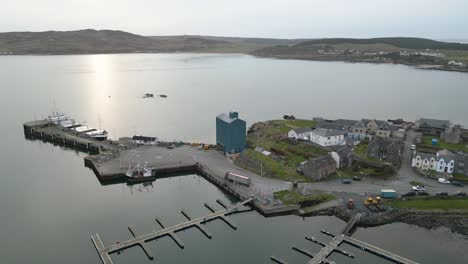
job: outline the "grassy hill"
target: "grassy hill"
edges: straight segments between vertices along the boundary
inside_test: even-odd
[[[365,44],[384,44],[391,45],[398,48],[407,49],[429,49],[452,50],[468,50],[468,44],[457,43],[436,41],[435,40],[420,38],[398,37],[390,37],[386,38],[376,38],[364,39],[342,38],[333,38],[321,39],[305,41],[294,46],[299,47],[304,47],[312,45],[323,44],[329,44],[329,45],[346,43],[351,44],[356,44],[360,45]]]

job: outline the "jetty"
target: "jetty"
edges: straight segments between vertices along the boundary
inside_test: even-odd
[[[26,138],[31,139],[40,139],[47,142],[72,148],[96,154],[100,153],[104,151],[115,152],[119,151],[119,146],[108,140],[97,140],[87,135],[58,125],[46,119],[44,120],[39,120],[28,122],[23,124],[24,133]]]
[[[180,212],[189,220],[187,221],[170,227],[166,227],[159,218],[155,219],[162,229],[158,231],[153,231],[149,233],[140,235],[135,232],[133,228],[129,226],[128,228],[133,237],[133,238],[107,246],[104,246],[99,234],[92,235],[91,239],[103,264],[113,264],[110,254],[123,251],[124,250],[136,246],[140,246],[149,259],[153,260],[154,256],[145,243],[166,236],[170,236],[179,247],[183,249],[185,246],[176,233],[183,230],[194,227],[198,228],[207,238],[211,239],[212,235],[202,224],[218,219],[222,220],[232,228],[237,230],[237,226],[230,222],[230,221],[225,217],[239,210],[238,208],[254,201],[255,197],[252,197],[229,207],[221,201],[217,199],[217,203],[221,205],[224,209],[216,212],[210,204],[205,204],[205,207],[213,213],[207,215],[195,218],[193,218],[184,210]]]
[[[416,264],[418,263],[408,259],[370,244],[351,237],[349,236],[354,227],[358,224],[362,215],[358,213],[347,222],[339,235],[335,235],[325,230],[321,230],[321,233],[332,237],[331,241],[327,243],[324,243],[311,236],[306,236],[305,239],[323,247],[319,252],[315,254],[307,250],[293,246],[292,249],[312,259],[306,263],[309,264],[331,264],[336,263],[328,258],[334,251],[350,258],[354,258],[354,255],[346,251],[339,248],[340,244],[346,243],[360,249],[395,263],[402,264]],[[287,263],[286,261],[273,256],[269,257],[273,262],[283,264]]]

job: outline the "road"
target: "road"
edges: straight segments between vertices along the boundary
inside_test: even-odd
[[[304,184],[305,191],[320,190],[325,190],[335,192],[358,193],[358,194],[373,193],[380,193],[380,189],[393,189],[401,194],[411,190],[411,181],[416,181],[421,183],[426,186],[426,191],[431,194],[435,194],[438,192],[447,192],[450,194],[460,191],[468,192],[468,186],[460,187],[449,184],[443,184],[434,179],[430,179],[417,174],[411,166],[412,153],[411,146],[414,142],[418,134],[413,131],[408,131],[404,143],[404,147],[402,155],[402,163],[400,168],[397,172],[395,176],[390,179],[384,180],[366,178],[361,181],[353,181],[352,184],[342,184],[340,180],[327,181],[316,183],[310,183]]]

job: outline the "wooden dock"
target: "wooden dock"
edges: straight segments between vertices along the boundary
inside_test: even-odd
[[[310,236],[305,236],[306,239],[323,247],[317,254],[314,254],[305,249],[294,247],[292,249],[311,258],[312,259],[306,263],[310,264],[327,264],[336,263],[327,258],[334,252],[336,252],[351,258],[355,258],[352,254],[339,248],[342,243],[346,243],[380,257],[399,264],[416,264],[418,263],[408,259],[370,244],[356,239],[349,236],[351,231],[359,222],[362,214],[357,214],[347,222],[347,223],[340,234],[336,236],[329,232],[324,230],[321,231],[322,233],[332,237],[332,240],[328,243],[321,242]],[[272,256],[271,260],[277,263],[287,263],[284,261]]]
[[[101,260],[104,264],[113,264],[111,257],[110,259],[110,254],[129,248],[136,246],[140,246],[148,257],[150,260],[154,259],[153,255],[146,245],[146,243],[164,236],[170,236],[176,243],[179,247],[184,248],[184,245],[181,240],[177,237],[175,233],[192,227],[198,228],[206,237],[211,238],[212,236],[206,228],[202,224],[212,221],[216,219],[221,219],[234,229],[238,228],[225,217],[231,214],[238,210],[238,208],[251,202],[256,198],[252,197],[230,207],[228,207],[218,199],[218,203],[226,209],[215,211],[212,207],[207,204],[204,205],[213,213],[197,218],[192,218],[186,211],[182,211],[182,213],[188,220],[188,221],[169,227],[165,227],[163,223],[158,219],[155,219],[163,229],[142,235],[137,234],[132,227],[128,227],[128,228],[134,238],[108,246],[105,246],[98,234],[92,235],[91,239],[98,253]]]

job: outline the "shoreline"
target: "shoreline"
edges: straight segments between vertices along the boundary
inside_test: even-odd
[[[72,53],[30,53],[16,54],[0,55],[0,57],[19,56],[69,56],[92,55],[111,55],[134,54],[227,54],[248,55],[257,58],[263,58],[285,60],[316,61],[314,62],[333,62],[356,63],[360,63],[382,65],[402,65],[410,67],[414,69],[423,70],[430,70],[465,73],[468,73],[468,68],[451,67],[444,65],[416,64],[407,63],[383,62],[360,60],[333,58],[309,58],[289,56],[277,56],[273,55],[269,56],[252,53],[238,52],[204,51],[144,51],[140,52],[94,52]]]

